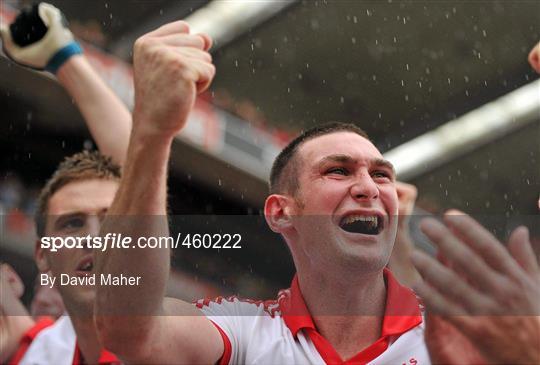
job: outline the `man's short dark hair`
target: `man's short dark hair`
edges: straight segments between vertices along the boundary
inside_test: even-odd
[[[271,170],[270,179],[270,194],[281,193],[285,193],[293,195],[297,192],[299,186],[297,173],[294,173],[297,158],[296,153],[299,147],[305,142],[317,137],[328,134],[339,132],[350,132],[355,133],[369,140],[367,133],[357,126],[351,123],[329,122],[303,131],[300,135],[291,141],[280,153],[275,159]]]
[[[72,182],[92,179],[115,180],[120,180],[121,172],[120,166],[113,162],[111,158],[103,155],[96,151],[84,151],[66,158],[60,164],[52,176],[47,182],[42,190],[38,199],[36,212],[34,216],[38,238],[44,235],[48,207],[48,203],[53,194],[66,185]]]

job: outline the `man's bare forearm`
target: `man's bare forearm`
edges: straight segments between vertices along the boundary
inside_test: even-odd
[[[131,128],[131,114],[126,106],[113,91],[109,88],[92,67],[84,55],[74,55],[58,70],[57,77],[59,81],[76,103],[101,153],[112,157],[115,162],[121,165],[125,162]]]
[[[166,215],[166,189],[167,167],[172,140],[185,125],[198,93],[207,89],[216,71],[207,52],[211,44],[210,37],[203,35],[191,35],[186,22],[178,21],[163,26],[139,38],[134,45],[135,108],[133,114],[133,130],[119,190],[102,226],[102,234],[121,233],[134,239],[144,236],[164,236],[168,234]],[[99,334],[103,344],[126,361],[136,363],[215,363],[223,352],[223,343],[217,329],[195,308],[179,300],[172,305],[164,300],[165,286],[169,272],[169,248],[140,249],[131,247],[126,249],[111,249],[96,253],[96,269],[98,274],[141,276],[139,286],[110,287],[98,286],[95,311]]]
[[[109,233],[120,233],[131,238],[135,241],[142,236],[163,236],[168,234],[166,214],[166,190],[167,166],[172,138],[148,134],[135,127],[130,142],[128,154],[121,183],[114,201],[102,226],[102,235]],[[118,276],[122,274],[126,276],[141,277],[139,285],[129,286],[98,286],[97,293],[96,312],[97,316],[121,315],[130,317],[117,317],[106,319],[104,324],[116,328],[127,328],[132,333],[146,329],[145,326],[150,326],[149,318],[136,317],[135,315],[152,316],[161,314],[166,284],[168,278],[170,257],[168,248],[134,248],[109,248],[104,251],[96,251],[96,270],[98,274]],[[129,326],[123,326],[119,321],[129,322]]]

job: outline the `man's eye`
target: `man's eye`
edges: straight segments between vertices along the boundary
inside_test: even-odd
[[[386,178],[390,179],[391,177],[387,172],[381,171],[376,171],[371,175],[375,178]]]
[[[344,168],[340,167],[336,167],[328,169],[326,173],[329,174],[335,174],[347,176],[348,174],[348,170]]]
[[[66,221],[62,224],[62,228],[65,229],[75,229],[80,228],[84,226],[84,220],[80,218],[74,218]]]

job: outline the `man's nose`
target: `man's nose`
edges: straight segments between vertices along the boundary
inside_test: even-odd
[[[99,216],[96,215],[88,217],[87,226],[87,230],[86,235],[89,235],[90,237],[94,237],[99,235],[100,233],[101,221]],[[90,249],[91,249],[91,245],[89,245],[85,248]]]
[[[354,182],[350,189],[351,195],[354,199],[367,200],[375,199],[379,196],[379,191],[377,185],[368,172],[363,172],[357,176]]]
[[[92,236],[96,236],[100,234],[101,221],[100,217],[97,215],[93,215],[89,217],[88,218],[88,234]]]

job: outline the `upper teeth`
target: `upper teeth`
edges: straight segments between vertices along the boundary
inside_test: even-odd
[[[86,270],[91,268],[92,264],[91,262],[88,262],[81,267],[82,270]]]
[[[378,217],[376,216],[369,216],[355,215],[351,215],[346,217],[343,219],[343,224],[350,224],[356,221],[360,221],[371,222],[375,224],[379,223],[378,222]]]

